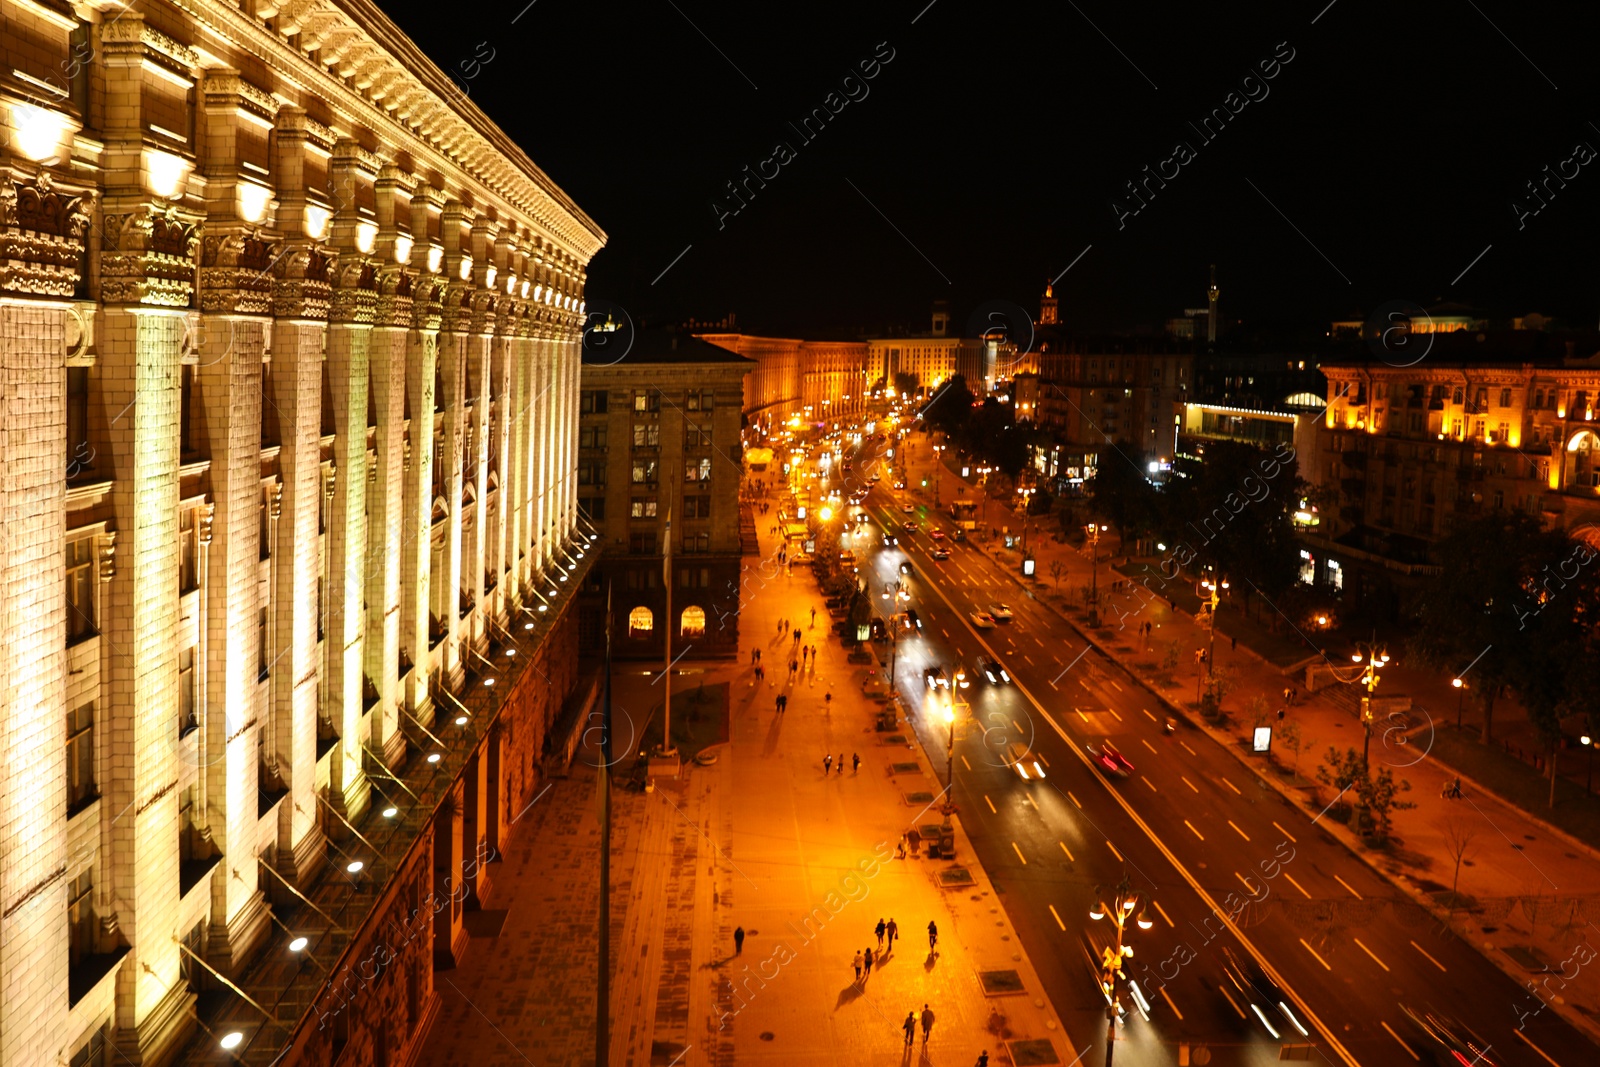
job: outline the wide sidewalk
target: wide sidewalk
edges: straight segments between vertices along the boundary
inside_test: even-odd
[[[1447,801],[1440,793],[1458,773],[1428,757],[1430,720],[1420,715],[1412,724],[1381,719],[1374,724],[1370,759],[1412,785],[1402,798],[1416,807],[1393,812],[1394,848],[1370,849],[1343,825],[1330,827],[1363,860],[1391,877],[1401,889],[1435,909],[1456,878],[1456,846],[1466,839],[1458,892],[1474,899],[1479,911],[1441,913],[1518,982],[1539,980],[1544,972],[1526,950],[1559,971],[1580,945],[1595,941],[1591,920],[1600,920],[1600,857],[1587,845],[1463,778],[1464,799]],[[1309,785],[1329,748],[1362,750],[1363,734],[1354,685],[1335,686],[1307,695],[1303,672],[1292,676],[1227,636],[1226,620],[1213,646],[1210,631],[1181,605],[1197,600],[1186,587],[1170,600],[1149,593],[1111,565],[1114,541],[1100,543],[1098,566],[1101,626],[1092,629],[1079,590],[1091,584],[1092,555],[1057,539],[1056,518],[1033,519],[1027,545],[1036,562],[1035,579],[1021,577],[1021,552],[1004,548],[1000,536],[971,542],[994,558],[1011,580],[1051,606],[1094,643],[1178,710],[1194,711],[1201,674],[1193,653],[1214,647],[1216,663],[1235,683],[1222,702],[1229,722],[1219,727],[1194,713],[1191,718],[1292,799],[1316,814],[1333,793]],[[1266,701],[1274,728],[1287,686],[1300,690],[1283,721],[1294,724],[1303,739],[1298,756],[1278,745],[1274,757],[1290,774],[1271,772],[1247,749],[1254,726],[1246,710],[1258,695]],[[1554,1003],[1575,1024],[1600,1039],[1600,970],[1581,967]],[[1428,690],[1439,682],[1423,671],[1390,668],[1382,670],[1382,693]],[[990,501],[990,526],[1019,523]],[[942,498],[948,500],[958,479],[948,467],[942,478]],[[1170,673],[1162,665],[1169,646],[1178,648],[1177,665]],[[910,483],[913,494],[932,499],[916,480]],[[1059,577],[1052,577],[1051,562],[1063,565]],[[1349,675],[1353,663],[1332,663]],[[1139,633],[1145,622],[1152,624],[1148,638]]]
[[[1078,1035],[1070,1042],[957,818],[955,862],[895,857],[907,830],[939,822],[940,783],[908,723],[891,733],[875,731],[878,706],[861,695],[858,666],[849,664],[808,568],[767,578],[754,558],[745,560],[738,661],[689,665],[677,685],[730,685],[730,740],[712,765],[687,764],[676,779],[658,779],[650,793],[618,793],[613,861],[611,1062],[620,1066],[767,1063],[932,1064],[967,1067],[986,1049],[994,1065],[1010,1062],[1005,1041],[1047,1040],[1063,1065],[1104,1035]],[[493,909],[458,969],[440,975],[443,1006],[419,1063],[444,1067],[580,1062],[592,1058],[597,894],[593,755],[585,752],[570,779],[559,782],[519,821],[488,905]],[[631,748],[644,720],[660,704],[659,676],[630,663],[614,673],[617,753]],[[855,952],[875,946],[878,919],[895,919],[902,938],[866,979],[854,980]],[[794,639],[779,635],[779,618],[794,620],[818,656],[791,683],[787,670]],[[906,1046],[902,1023],[927,1004],[936,1016],[930,1040]],[[1015,987],[987,996],[980,975],[1014,971]],[[758,518],[763,555],[775,554],[778,540]],[[943,889],[939,874],[959,868],[971,879]],[[758,686],[750,660],[760,647],[767,678]],[[938,952],[928,952],[928,921],[939,926]],[[785,714],[773,710],[780,692],[791,697]],[[741,954],[733,946],[736,926],[747,933]],[[823,755],[834,756],[833,772],[824,776]]]

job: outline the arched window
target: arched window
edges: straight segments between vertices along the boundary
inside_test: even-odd
[[[643,605],[635,608],[630,612],[628,620],[628,636],[633,637],[641,637],[649,635],[653,629],[653,613]]]
[[[698,606],[690,606],[682,612],[680,623],[682,637],[700,637],[704,635],[706,618],[704,610]]]

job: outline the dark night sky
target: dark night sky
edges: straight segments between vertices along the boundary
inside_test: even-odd
[[[1600,319],[1600,271],[1588,248],[1600,219],[1600,157],[1585,165],[1520,232],[1512,206],[1526,182],[1567,161],[1580,141],[1600,151],[1600,110],[1591,34],[1574,21],[1583,6],[1476,0],[1424,3],[1360,0],[1263,5],[1110,3],[1001,4],[946,0],[877,4],[714,4],[705,0],[517,0],[504,4],[388,6],[388,12],[611,236],[590,267],[589,297],[616,300],[638,319],[738,314],[742,329],[820,337],[893,322],[925,327],[931,300],[945,297],[959,320],[983,300],[1012,300],[1034,311],[1041,286],[1092,245],[1058,285],[1064,322],[1101,330],[1157,323],[1202,300],[1208,263],[1218,264],[1225,313],[1258,319],[1346,317],[1392,300],[1468,302],[1500,316],[1536,311],[1585,327]],[[810,144],[787,125],[819,105],[883,41],[895,55]],[[1294,55],[1209,145],[1190,129],[1282,43]],[[746,164],[756,167],[784,139],[796,156],[720,231],[711,204]],[[1182,139],[1196,154],[1120,231],[1111,204],[1147,164],[1154,169]],[[1451,281],[1492,245],[1456,286]]]

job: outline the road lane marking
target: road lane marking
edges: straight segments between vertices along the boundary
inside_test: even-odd
[[[1298,940],[1305,948],[1326,970],[1331,971],[1331,967],[1309,944],[1303,937]]]
[[[1540,1056],[1553,1067],[1560,1067],[1560,1065],[1541,1049],[1532,1043],[1520,1028],[1513,1032],[1530,1048]]]
[[[1042,648],[1046,647],[1044,642],[1042,640],[1035,636],[1034,639],[1037,644]]]
[[[1108,679],[1109,684],[1111,685],[1120,692],[1123,691],[1122,687],[1112,679]]]
[[[1235,786],[1224,776],[1219,776],[1219,779],[1233,791],[1237,795],[1243,796],[1242,795],[1241,791]]]
[[[941,631],[946,638],[949,639],[950,635],[948,631],[941,628]]]
[[[1227,820],[1229,825],[1245,840],[1249,843],[1250,839],[1249,836],[1231,820]]]
[[[1414,948],[1442,972],[1447,972],[1445,966],[1440,963],[1425,950],[1413,940],[1409,942]]]
[[[1141,738],[1141,742],[1154,754],[1158,754],[1156,749],[1145,739]]]
[[[1052,680],[1048,680],[1048,684],[1054,689],[1059,690],[1059,687],[1053,678]]]
[[[1013,841],[1012,844],[1013,848],[1021,862],[1025,865],[1028,864],[1015,841]]]
[[[1180,779],[1193,791],[1198,794],[1198,788],[1184,776],[1180,775]]]
[[[1082,679],[1078,679],[1078,684],[1087,690],[1091,689],[1090,688],[1087,683]]]
[[[1064,923],[1053,905],[1048,905],[1049,910],[1062,931],[1067,930]]]
[[[1110,712],[1119,722],[1123,721],[1121,715],[1114,709],[1107,708]]]
[[[1175,928],[1175,924],[1156,900],[1152,899],[1151,903],[1156,909],[1161,916],[1168,924],[1170,928]]]
[[[1286,879],[1300,891],[1305,898],[1311,899],[1311,895],[1290,875],[1286,872],[1283,872]]]
[[[1335,879],[1354,896],[1359,900],[1364,899],[1358,891],[1357,891],[1340,877],[1334,874]]]
[[[1180,745],[1193,756],[1197,756],[1197,753],[1184,742],[1180,741]]]
[[[1037,812],[1038,806],[1031,794],[1031,792],[1025,792],[1024,795],[1025,799],[1034,807]]]
[[[1194,834],[1197,838],[1203,842],[1205,839],[1203,835],[1185,818],[1184,823]]]
[[[1157,788],[1143,774],[1139,778],[1154,792],[1158,792]]]
[[[990,808],[992,813],[999,814],[987,794],[983,797]]]
[[[1218,988],[1242,1020],[1246,1018],[1245,1014],[1224,986],[1219,985]]]
[[[1158,722],[1159,720],[1147,709],[1142,709],[1144,714],[1153,722]]]
[[[1365,945],[1359,938],[1353,938],[1354,942],[1376,963],[1386,972],[1390,972],[1390,968]]]
[[[1273,821],[1272,825],[1285,835],[1292,843],[1297,843],[1297,839],[1280,825]]]
[[[1051,765],[1047,757],[1040,753],[1038,757],[1045,767],[1049,768]]]
[[[1108,838],[1106,843],[1118,860],[1120,862],[1126,862],[1122,856]]]
[[[1066,855],[1070,862],[1076,862],[1071,852],[1063,842],[1058,842],[1059,846]]]
[[[1236,871],[1235,870],[1235,875],[1246,888],[1249,893],[1253,896],[1256,892],[1250,881]]]
[[[1022,657],[1031,667],[1035,664],[1028,655],[1024,654]]]
[[[1069,790],[1067,794],[1072,801],[1081,811],[1082,805],[1071,791]]]
[[[1014,719],[1010,720],[1013,727],[1020,735],[1023,731],[1019,724],[1014,720]]]
[[[971,768],[970,764],[964,756],[960,756],[961,759],[965,768],[970,772],[972,768]]]
[[[1392,1029],[1386,1021],[1379,1021],[1382,1026],[1411,1056],[1414,1061],[1420,1062],[1420,1058],[1416,1052]]]
[[[1082,711],[1075,708],[1075,711],[1083,721],[1086,725],[1090,720]]]
[[[1159,990],[1163,997],[1167,1002],[1179,1021],[1182,1021],[1184,1017],[1167,992],[1163,985]]]

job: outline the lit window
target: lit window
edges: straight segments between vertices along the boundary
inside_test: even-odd
[[[681,635],[685,637],[699,637],[704,636],[706,616],[704,610],[698,606],[691,606],[682,611],[681,622]]]
[[[628,632],[630,637],[640,637],[650,634],[653,629],[653,614],[648,608],[640,606],[631,610],[628,621]]]
[[[67,625],[67,642],[71,644],[96,632],[93,597],[95,584],[93,539],[85,537],[68,543],[65,550]]]
[[[67,739],[66,744],[68,788],[68,812],[73,813],[96,796],[94,769],[94,704],[90,702],[67,714]]]

